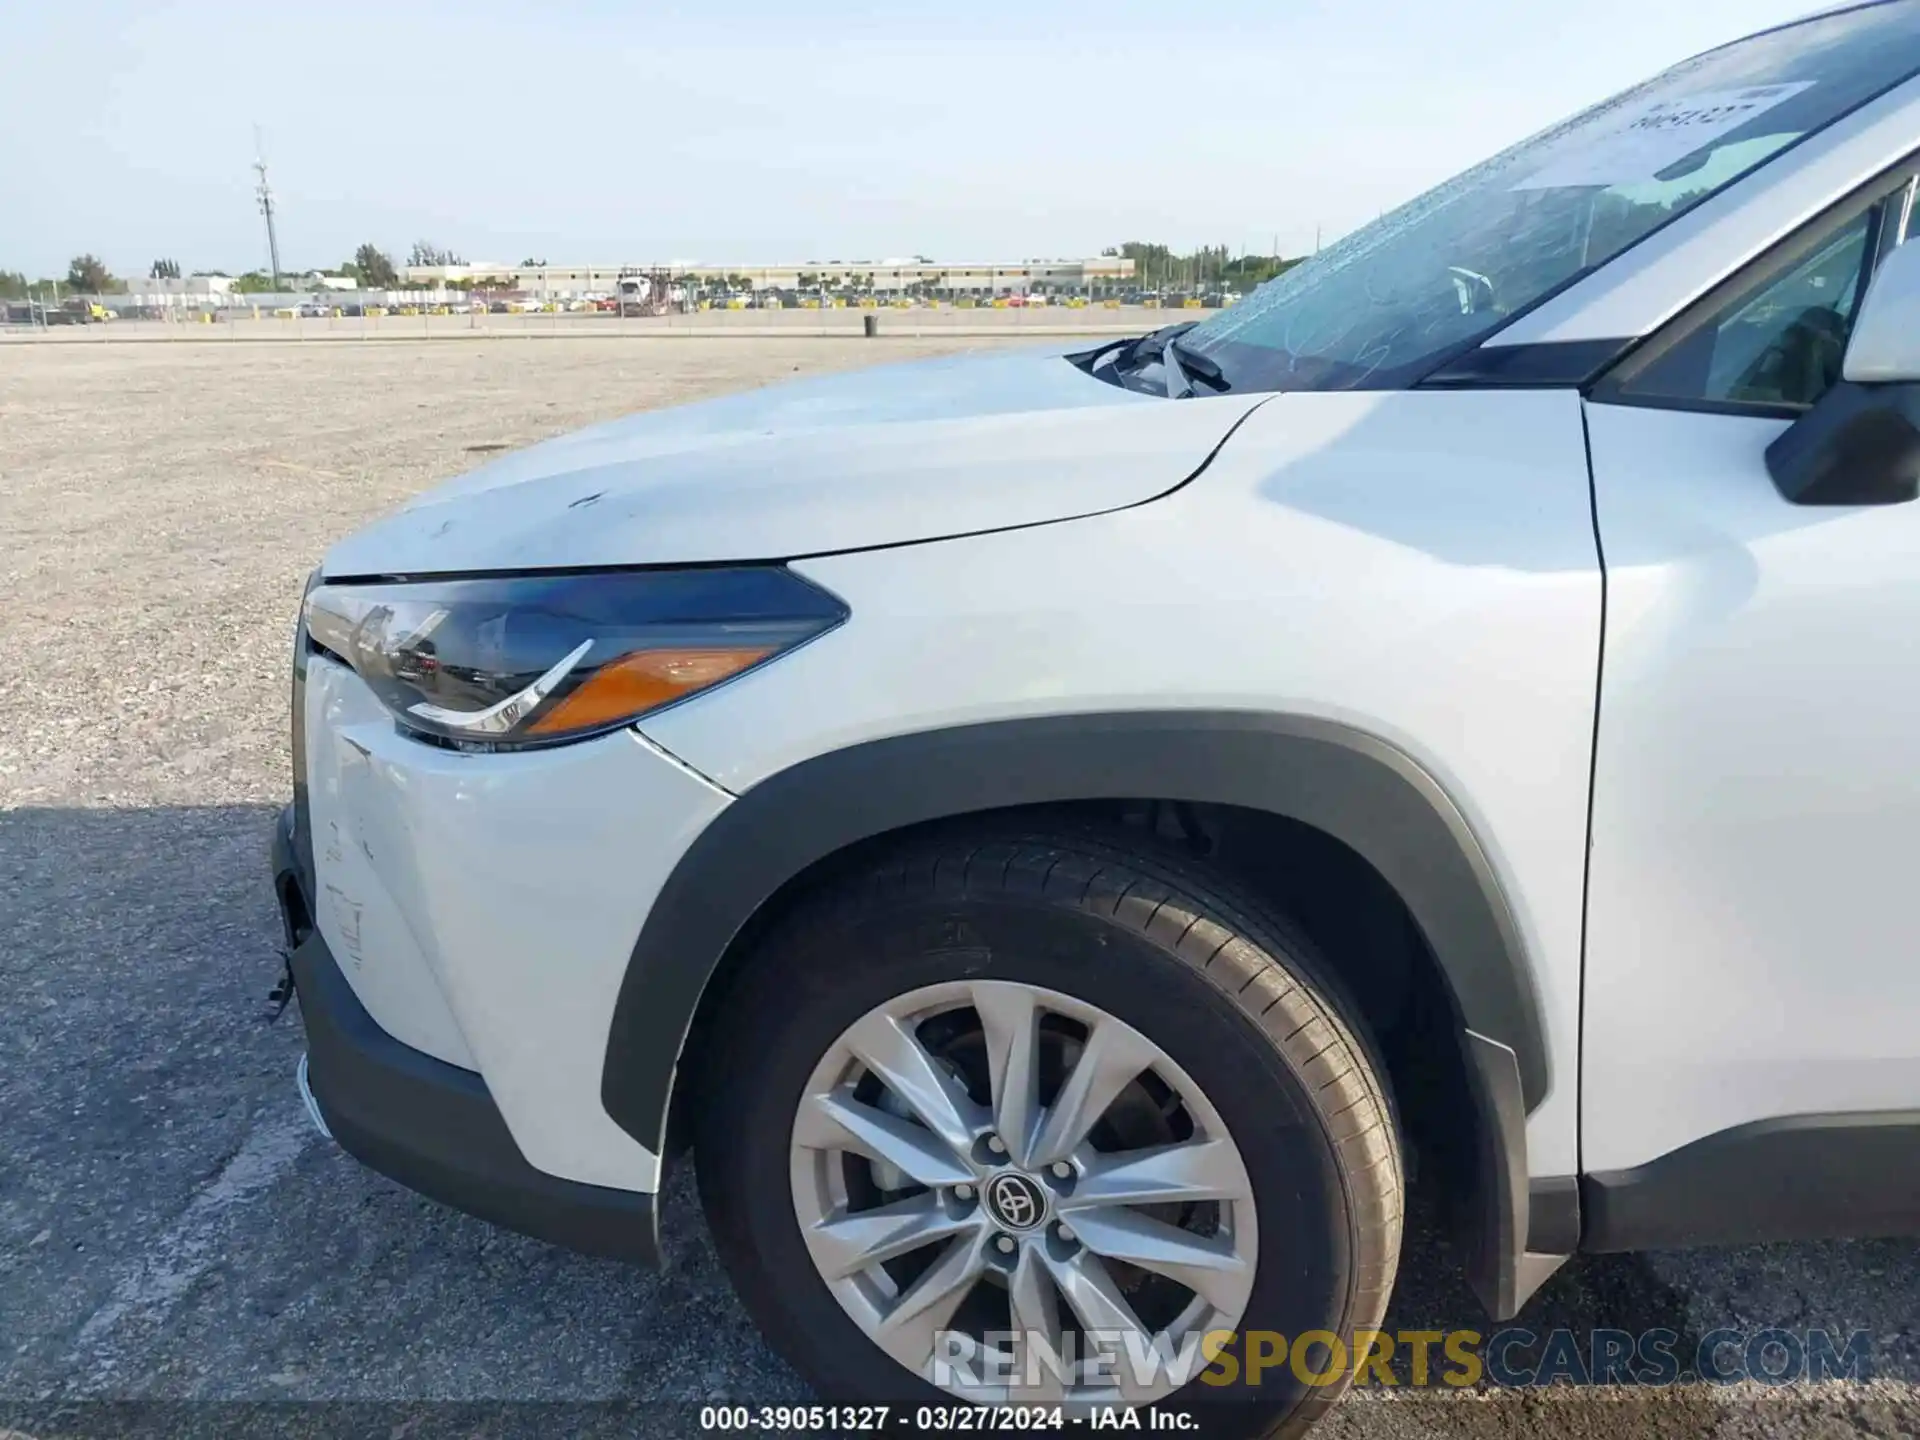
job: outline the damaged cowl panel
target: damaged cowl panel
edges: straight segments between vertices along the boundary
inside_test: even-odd
[[[766,390],[623,418],[509,455],[437,488],[336,546],[324,561],[328,578],[778,559],[929,540],[1069,519],[1146,502],[1175,488],[1201,469],[1235,424],[1267,396],[1228,396],[1173,402],[1126,391],[1089,376],[1053,350],[963,355],[799,381]]]

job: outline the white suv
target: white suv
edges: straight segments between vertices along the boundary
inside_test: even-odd
[[[713,1233],[752,1315],[826,1400],[1018,1399],[1219,1405],[1225,1426],[1302,1424],[1338,1394],[1282,1366],[1220,1386],[1175,1364],[1202,1337],[1373,1328],[1393,1286],[1409,1166],[1454,1204],[1477,1293],[1504,1318],[1572,1251],[1920,1229],[1920,982],[1913,903],[1920,807],[1920,245],[1905,246],[1920,159],[1920,7],[1909,0],[1834,11],[1712,51],[1512,149],[1319,254],[1213,319],[1078,353],[1004,351],[820,379],[609,423],[490,463],[334,547],[306,595],[294,663],[294,791],[275,866],[310,1049],[300,1077],[320,1123],[368,1165],[483,1217],[584,1250],[652,1260],[662,1165],[690,1140]]]

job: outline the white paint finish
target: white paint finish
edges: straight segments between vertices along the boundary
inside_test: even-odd
[[[736,793],[807,757],[882,736],[1007,717],[1140,709],[1244,709],[1324,716],[1377,734],[1419,759],[1460,803],[1504,883],[1537,974],[1551,1048],[1554,1088],[1528,1124],[1534,1174],[1575,1171],[1574,1096],[1582,871],[1601,599],[1578,399],[1568,392],[1284,394],[1250,418],[1197,481],[1149,506],[1037,529],[807,561],[797,567],[849,600],[851,622],[792,656],[644,723],[650,736]]]
[[[1036,411],[1124,406],[1155,408],[1152,397],[1096,381],[1061,358],[1093,342],[1006,350],[974,351],[804,378],[613,419],[504,455],[413,499],[407,508],[432,505],[557,474],[699,450],[768,434],[787,436],[864,425],[937,421]]]
[[[1844,378],[1859,384],[1890,383],[1920,380],[1920,245],[1909,242],[1894,248],[1875,273],[1861,307],[1844,357]]]
[[[1794,507],[1778,497],[1765,472],[1762,452],[1784,421],[1593,405],[1588,416],[1610,596],[1596,774],[1587,971],[1584,1159],[1592,1171],[1632,1167],[1708,1133],[1773,1115],[1920,1107],[1920,966],[1914,965],[1914,872],[1920,841],[1920,504],[1862,509]]]
[[[469,756],[402,737],[359,679],[343,667],[316,656],[309,667],[309,778],[319,889],[340,888],[362,903],[356,967],[338,920],[323,902],[320,927],[370,1014],[395,1037],[433,1053],[436,1006],[485,1080],[518,1146],[536,1169],[581,1182],[650,1192],[658,1185],[659,1159],[610,1120],[599,1099],[609,1020],[641,924],[673,864],[730,797],[631,731],[547,751]]]
[[[1650,333],[1698,297],[1831,204],[1920,147],[1920,78],[1907,82],[1761,166],[1492,337],[1487,347],[1638,337]]]
[[[1055,353],[1018,351],[875,369],[625,418],[503,459],[430,494],[335,546],[324,562],[329,576],[767,559],[912,541],[1067,518],[1143,502],[1176,486],[1199,467],[1235,422],[1267,396],[1222,396],[1177,403],[1145,397],[1089,377]]]

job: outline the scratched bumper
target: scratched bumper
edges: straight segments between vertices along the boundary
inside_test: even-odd
[[[532,1168],[509,1131],[484,1080],[473,1072],[445,1064],[393,1040],[361,1007],[320,935],[310,932],[291,957],[310,1054],[301,1071],[303,1087],[328,1132],[359,1161],[423,1194],[517,1231],[592,1253],[657,1264],[658,1237],[653,1194],[566,1181]]]
[[[308,663],[304,702],[308,821],[313,859],[312,922],[357,1003],[384,1034],[427,1057],[481,1076],[517,1146],[535,1169],[570,1181],[638,1191],[658,1188],[658,1158],[607,1117],[599,1093],[609,1022],[636,938],[660,886],[686,847],[731,798],[630,731],[531,753],[471,754],[422,743],[398,733],[389,712],[350,669],[317,654]],[[316,1059],[316,1091],[326,1098]]]

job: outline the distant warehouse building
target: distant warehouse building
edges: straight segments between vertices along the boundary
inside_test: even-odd
[[[574,295],[612,291],[619,275],[631,270],[664,270],[676,279],[690,276],[698,283],[743,283],[755,290],[841,289],[855,287],[884,293],[929,290],[983,294],[1045,290],[1080,290],[1124,284],[1133,278],[1134,262],[1128,258],[1105,256],[1095,258],[952,263],[925,260],[821,261],[764,266],[695,264],[681,261],[625,266],[512,266],[481,264],[403,266],[402,283],[411,288],[437,288],[451,283],[508,288],[538,294]]]

